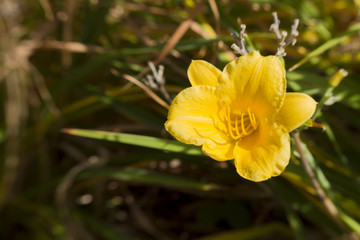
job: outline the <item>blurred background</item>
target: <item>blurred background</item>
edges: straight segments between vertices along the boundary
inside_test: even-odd
[[[0,239],[51,240],[81,239],[85,240],[180,239],[360,239],[360,87],[360,1],[356,0],[233,0],[133,0],[0,0]],[[295,145],[290,164],[282,175],[262,183],[253,183],[238,176],[231,162],[217,162],[203,155],[195,148],[190,151],[163,151],[140,136],[151,136],[160,141],[172,143],[172,138],[164,129],[168,104],[165,92],[146,86],[146,75],[152,75],[147,62],[164,65],[165,89],[172,99],[182,89],[190,86],[186,71],[192,59],[205,59],[221,69],[236,57],[229,46],[233,43],[230,32],[240,32],[239,23],[247,24],[247,50],[258,49],[264,55],[276,53],[277,44],[274,34],[269,32],[273,10],[278,13],[281,29],[289,31],[295,18],[300,18],[298,42],[295,46],[287,48],[286,64],[288,84],[288,90],[308,93],[318,101],[323,100],[324,106],[317,119],[327,129],[310,128],[301,132],[304,152],[326,197],[336,208],[335,214],[329,212],[304,170]],[[70,135],[71,131],[63,128],[74,128],[140,135],[131,142],[131,135],[125,136],[130,144],[96,139],[94,132],[89,132],[88,138]],[[337,88],[329,87],[328,80],[342,67],[349,73]]]

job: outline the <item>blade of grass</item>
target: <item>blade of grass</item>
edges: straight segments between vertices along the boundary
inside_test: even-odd
[[[348,171],[338,171],[341,166],[337,165],[322,165],[325,163],[323,158],[330,158],[325,160],[327,161],[334,162],[337,156],[334,156],[334,154],[325,155],[322,153],[318,153],[313,155],[317,160],[321,161],[318,163],[321,167],[321,169],[331,185],[332,190],[337,198],[337,204],[343,208],[345,203],[351,210],[346,208],[342,210],[344,212],[351,213],[352,216],[359,216],[360,210],[356,205],[348,205],[348,201],[345,199],[351,199],[352,201],[359,202],[360,200],[360,189],[358,188],[358,184],[355,184],[356,179],[350,177]],[[298,187],[311,194],[314,194],[313,190],[311,189],[309,181],[304,180],[306,177],[304,170],[300,166],[290,162],[283,176]],[[305,143],[313,153],[314,147],[312,142],[306,139]],[[339,218],[340,216],[342,212],[339,212]]]
[[[39,204],[24,198],[13,198],[10,205],[7,207],[12,208],[17,210],[15,211],[20,213],[22,217],[18,219],[21,223],[23,221],[24,226],[31,225],[35,222],[38,225],[32,225],[40,231],[44,229],[49,232],[52,237],[56,236],[58,240],[69,240],[70,238],[69,234],[66,231],[63,224],[58,217],[56,210],[53,206],[41,204]]]
[[[271,235],[279,237],[280,236],[287,238],[292,236],[291,232],[288,227],[282,223],[272,222],[274,223],[270,223],[255,227],[246,229],[227,231],[214,235],[207,236],[197,239],[200,240],[240,240],[261,239],[261,238],[271,236]]]
[[[62,129],[62,132],[73,135],[95,139],[103,140],[122,143],[139,146],[162,150],[165,151],[182,153],[190,155],[202,155],[200,148],[192,145],[187,145],[176,141],[166,140],[154,137],[138,135],[124,133],[120,133],[101,131],[93,130],[71,129]]]
[[[147,170],[143,169],[129,168],[123,168],[119,169],[111,168],[104,168],[100,169],[90,170],[81,174],[79,178],[100,177],[115,179],[123,181],[127,181],[133,183],[137,183],[149,185],[157,185],[167,187],[173,189],[182,189],[196,191],[206,191],[217,190],[222,187],[219,185],[208,183],[203,183],[198,181],[172,175],[168,175],[157,172]]]
[[[317,165],[311,153],[307,148],[305,144],[302,143],[300,136],[298,132],[294,132],[292,135],[295,141],[296,146],[300,156],[300,159],[309,178],[314,188],[319,199],[322,203],[332,218],[338,223],[340,227],[343,227],[342,223],[339,219],[338,214],[338,210],[336,206],[330,197],[335,196],[331,190],[331,186],[330,184],[321,170]]]
[[[355,176],[352,169],[349,164],[349,162],[346,156],[339,145],[337,140],[331,127],[328,123],[324,122],[323,123],[326,128],[325,131],[328,137],[328,138],[331,142],[336,153],[337,153],[338,157],[341,161],[347,168],[353,177],[355,177]]]
[[[111,51],[99,55],[94,58],[81,66],[77,67],[72,71],[63,79],[56,84],[51,90],[52,96],[55,98],[62,94],[64,90],[69,89],[74,85],[78,84],[81,80],[86,80],[85,76],[89,75],[96,69],[109,65],[111,61],[128,56],[149,54],[158,52],[163,46],[163,44],[157,44],[159,45],[148,47],[129,48],[125,48],[118,50]],[[200,46],[209,45],[222,39],[223,38],[217,38],[215,39],[197,39],[179,42],[175,49],[181,51],[185,51],[199,48]]]
[[[315,201],[315,199],[305,191],[296,187],[296,186],[280,178],[268,180],[267,184],[277,196],[288,203],[292,209],[300,212],[302,216],[325,231],[334,234],[341,234],[342,230],[335,222],[323,209],[322,204],[318,204],[318,201]]]
[[[91,215],[90,214],[83,211],[77,211],[72,213],[72,215],[73,215],[82,222],[86,224],[89,228],[90,229],[100,236],[101,236],[101,239],[108,240],[137,240],[139,239],[129,234],[122,231],[115,225],[111,225],[103,221],[103,220]]]
[[[289,69],[289,71],[292,71],[299,67],[305,63],[310,59],[319,55],[337,45],[341,43],[346,40],[347,37],[359,31],[360,29],[360,23],[357,23],[351,27],[344,33],[337,37],[333,38],[330,40],[326,42],[311,52],[304,58]]]
[[[103,93],[95,90],[95,89],[88,88],[87,90],[97,96],[102,103],[111,105],[113,107],[131,118],[135,119],[137,122],[141,122],[156,128],[160,130],[164,127],[163,126],[164,119],[162,119],[156,115],[142,107],[137,104],[122,102],[109,95]]]
[[[359,235],[356,237],[359,237],[360,233],[360,225],[357,220],[356,220],[347,214],[343,212],[340,212],[339,214],[340,220],[341,218],[343,222],[345,222],[348,227],[349,227]]]
[[[317,179],[323,190],[321,188],[317,187],[313,180],[315,179],[309,175],[309,177],[312,181],[314,187],[323,204],[334,219],[344,231],[348,231],[347,227],[359,234],[360,226],[353,218],[340,208],[337,206],[338,200],[336,196],[332,186],[330,182],[324,173],[324,172],[316,163],[314,158],[309,150],[306,145],[301,143],[298,133],[293,134],[293,135],[297,144],[299,152],[301,156],[302,161],[307,161],[309,167],[313,169],[313,174],[315,173]],[[299,144],[302,144],[302,148],[299,147]],[[326,197],[325,191],[328,195]],[[305,156],[306,159],[302,159]]]
[[[303,240],[307,239],[306,236],[303,225],[300,218],[299,217],[295,211],[291,208],[287,202],[283,201],[282,202],[284,207],[286,211],[286,215],[289,223],[291,227],[293,230],[295,239],[299,240]]]

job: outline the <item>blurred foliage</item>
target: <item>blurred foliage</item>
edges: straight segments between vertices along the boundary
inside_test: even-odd
[[[359,239],[360,231],[360,38],[360,1],[340,0],[233,0],[186,1],[170,0],[82,0],[42,0],[36,1],[2,0],[0,11],[0,120],[0,210],[1,214],[0,239],[60,239],[102,239],[106,240],[137,239]],[[290,164],[281,176],[262,183],[249,182],[238,176],[231,162],[217,162],[201,154],[199,149],[175,143],[163,128],[168,109],[154,100],[154,95],[161,99],[162,93],[148,89],[147,95],[139,86],[148,72],[147,61],[165,65],[166,88],[172,97],[189,85],[186,72],[191,59],[203,59],[211,62],[220,68],[235,57],[229,47],[232,43],[230,31],[239,31],[238,19],[247,25],[249,49],[259,49],[263,55],[276,53],[276,39],[269,31],[273,11],[278,12],[282,29],[289,30],[294,18],[300,19],[298,44],[287,49],[286,68],[294,70],[288,72],[288,90],[306,92],[318,100],[330,93],[316,121],[326,126],[326,132],[313,128],[301,132],[304,151],[321,186],[338,209],[338,219],[334,219],[326,210],[316,193],[302,166],[295,146]],[[328,81],[342,67],[350,73],[338,87],[329,91]],[[76,130],[70,128],[99,130],[95,132]],[[64,133],[70,133],[91,138],[78,137]],[[128,82],[131,75],[137,82]]]

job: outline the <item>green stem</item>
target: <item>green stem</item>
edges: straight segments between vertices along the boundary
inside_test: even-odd
[[[326,88],[325,92],[322,97],[318,103],[314,114],[312,118],[313,121],[315,121],[317,117],[319,117],[321,114],[322,107],[323,107],[325,103],[332,95],[333,91],[336,88],[328,84],[327,90]]]

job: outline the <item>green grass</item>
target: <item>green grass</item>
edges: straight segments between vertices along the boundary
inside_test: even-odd
[[[360,5],[355,1],[338,0],[324,1],[299,0],[203,1],[148,0],[140,1],[111,0],[91,1],[33,1],[7,0],[0,9],[0,203],[0,239],[54,240],[85,239],[146,239],[360,239],[360,62],[359,33]],[[305,172],[293,139],[291,162],[282,175],[262,183],[249,182],[238,175],[232,162],[217,162],[202,154],[200,148],[176,142],[163,128],[169,110],[149,95],[154,94],[165,101],[162,94],[154,89],[150,94],[127,80],[126,76],[131,76],[140,81],[149,73],[148,61],[156,61],[165,66],[166,88],[172,98],[189,84],[186,73],[192,59],[203,59],[213,63],[221,70],[232,57],[230,31],[239,31],[237,17],[247,26],[248,51],[255,47],[264,55],[275,54],[277,46],[275,38],[268,30],[272,22],[272,11],[278,12],[282,30],[289,30],[294,18],[300,18],[298,43],[288,48],[285,62],[289,91],[306,92],[319,102],[327,92],[332,94],[320,110],[316,122],[323,124],[327,130],[313,128],[301,129],[302,148],[320,186],[338,211],[335,217],[330,214]],[[328,81],[341,67],[350,72],[337,88],[329,89]]]

